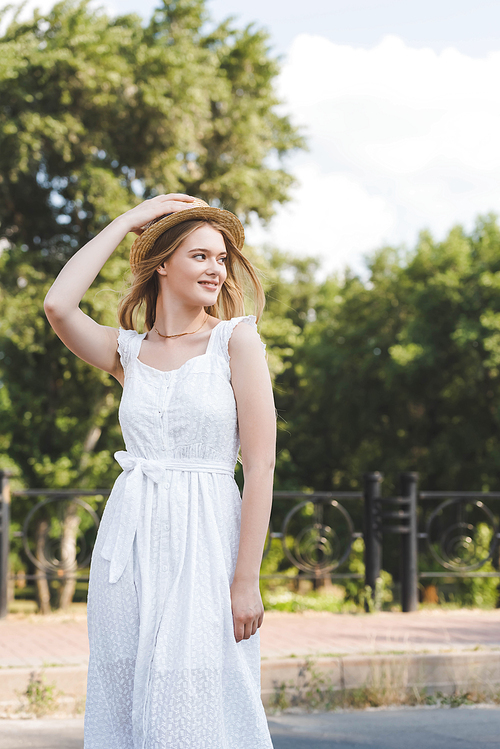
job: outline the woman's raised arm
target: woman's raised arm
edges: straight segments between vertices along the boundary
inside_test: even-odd
[[[47,319],[57,335],[68,348],[81,359],[111,374],[122,383],[123,373],[117,350],[118,329],[112,327],[100,325],[82,311],[79,307],[81,300],[107,260],[130,231],[140,234],[144,225],[150,221],[164,214],[181,210],[194,200],[191,196],[180,194],[167,194],[147,200],[116,218],[97,235],[70,258],[58,275],[45,297],[44,308]]]

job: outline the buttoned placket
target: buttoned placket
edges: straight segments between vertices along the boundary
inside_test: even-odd
[[[153,640],[155,645],[152,649],[148,665],[146,696],[143,706],[143,737],[147,735],[146,717],[149,706],[150,691],[152,672],[152,664],[156,646],[156,642],[164,611],[165,602],[170,581],[169,576],[170,571],[168,561],[170,540],[169,536],[170,526],[170,503],[168,494],[171,484],[172,471],[166,471],[163,480],[158,486],[159,498],[158,511],[163,519],[167,517],[167,521],[163,520],[160,534],[159,563],[159,575],[157,592],[156,613],[153,631]],[[163,456],[168,452],[168,420],[166,416],[170,399],[172,395],[172,386],[173,372],[164,372],[161,379],[161,384],[158,391],[158,416],[157,421],[158,443],[162,448]]]
[[[158,420],[159,442],[162,446],[162,450],[165,455],[168,449],[168,421],[166,417],[168,406],[172,393],[172,388],[173,372],[164,372],[158,395]],[[168,520],[162,522],[162,551],[168,542],[168,536],[170,529],[170,524]],[[164,573],[168,573],[168,566],[162,558],[160,570]],[[165,478],[164,488],[168,491],[170,488],[170,482],[169,478]],[[164,513],[169,513],[169,503],[166,501],[166,506],[160,509]]]
[[[162,446],[163,453],[166,454],[168,447],[168,421],[166,417],[168,406],[172,393],[172,388],[173,372],[164,372],[162,377],[160,386],[158,390],[158,401],[157,405],[158,417],[157,421],[159,441]]]

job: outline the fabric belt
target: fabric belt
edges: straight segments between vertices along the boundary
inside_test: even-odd
[[[162,461],[135,456],[123,450],[115,452],[114,456],[126,475],[123,496],[119,500],[101,550],[101,556],[110,562],[109,583],[116,583],[122,575],[128,561],[141,514],[141,507],[148,515],[152,508],[154,485],[158,485],[159,489],[168,489],[166,471],[186,471],[208,473],[220,473],[234,477],[234,467],[228,465],[210,462]],[[146,495],[143,500],[143,476],[148,477]]]

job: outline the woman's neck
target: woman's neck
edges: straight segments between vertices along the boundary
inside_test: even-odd
[[[183,305],[163,303],[158,299],[156,310],[155,325],[161,335],[168,336],[191,332],[197,330],[208,317],[204,307],[187,307]]]

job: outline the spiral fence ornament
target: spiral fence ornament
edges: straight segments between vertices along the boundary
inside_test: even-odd
[[[321,575],[337,569],[349,557],[354,537],[354,527],[351,517],[347,511],[337,500],[322,498],[314,498],[299,503],[287,514],[283,523],[282,536],[283,549],[287,557],[296,567],[305,572]]]
[[[388,533],[400,536],[401,562],[401,599],[403,611],[412,611],[418,608],[418,580],[424,578],[500,578],[498,547],[500,540],[500,492],[418,490],[418,473],[404,472],[400,474],[398,496],[385,497],[381,489],[383,474],[377,471],[363,473],[364,491],[309,492],[286,490],[273,492],[273,500],[278,500],[277,517],[281,517],[282,502],[298,501],[286,515],[280,529],[274,532],[271,518],[262,558],[268,557],[272,549],[272,539],[280,539],[285,557],[307,578],[365,579],[365,586],[374,591],[381,572],[383,546]],[[10,490],[6,472],[0,469],[0,618],[6,615],[10,581],[19,577],[10,573],[7,562],[10,537],[21,540],[28,558],[39,571],[20,575],[24,580],[38,579],[44,575],[48,578],[88,580],[88,573],[76,574],[89,566],[100,518],[83,497],[93,497],[98,507],[109,494],[107,489],[74,489],[62,490],[34,489]],[[15,501],[19,498],[44,499],[31,509],[21,531],[10,528],[10,497]],[[343,566],[352,553],[353,541],[362,537],[364,545],[364,570],[352,571]],[[419,569],[419,553],[424,551],[423,543],[437,563],[429,565],[432,569]],[[261,576],[267,578],[296,578],[281,567]],[[357,525],[363,519],[363,531],[355,532],[353,518]],[[340,501],[350,503],[352,517]],[[269,567],[282,563],[272,556]],[[490,559],[493,567],[482,569]]]
[[[446,569],[459,572],[468,572],[482,567],[494,554],[498,541],[498,527],[493,513],[481,500],[468,498],[451,498],[441,503],[428,518],[426,530],[428,547],[436,561]]]
[[[60,576],[87,567],[90,561],[93,545],[99,524],[99,517],[88,503],[77,497],[55,496],[40,502],[33,507],[28,514],[23,525],[22,536],[23,547],[28,557],[38,569],[47,574]],[[71,527],[72,533],[65,533],[65,528]]]

